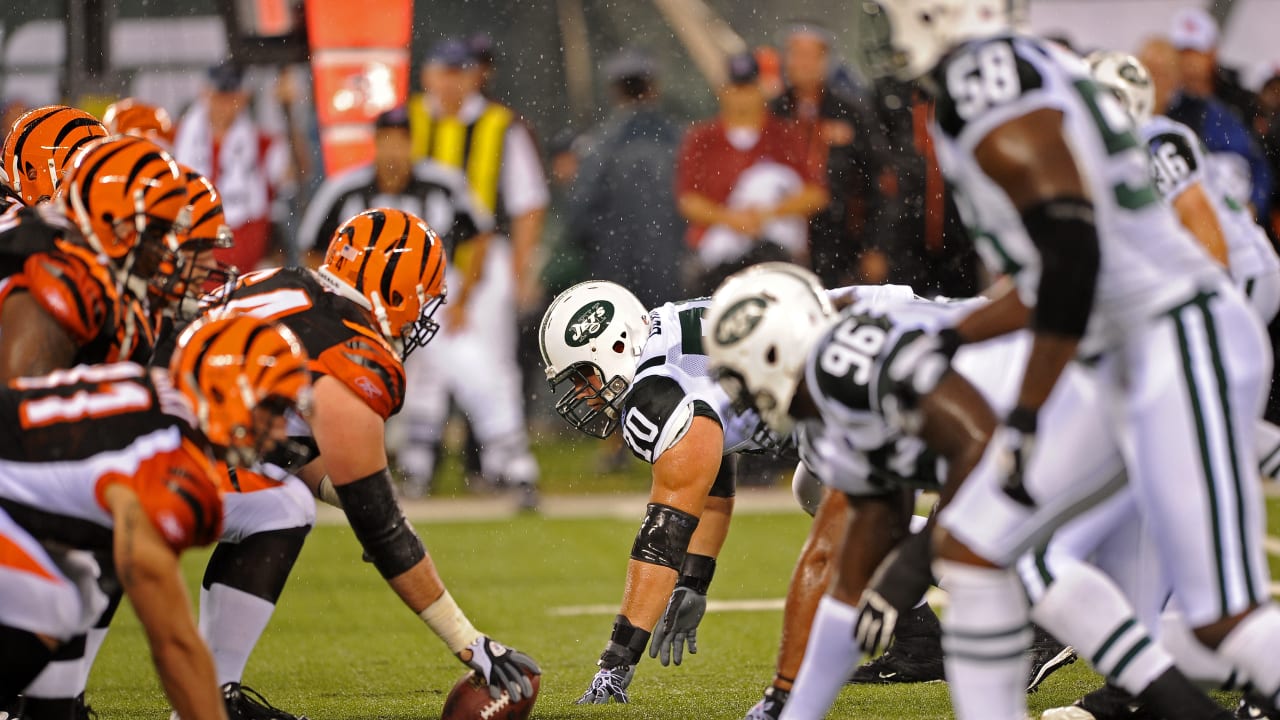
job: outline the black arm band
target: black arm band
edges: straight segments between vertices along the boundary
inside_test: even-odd
[[[602,655],[598,664],[601,668],[609,668],[634,665],[638,663],[651,638],[651,633],[631,624],[625,616],[620,614],[616,616],[611,635],[610,641]]]
[[[351,527],[367,555],[384,578],[389,579],[404,573],[427,556],[424,545],[404,516],[393,494],[391,475],[385,468],[368,476],[335,488]]]
[[[1041,255],[1041,277],[1030,327],[1036,331],[1078,338],[1084,335],[1092,309],[1100,264],[1100,250],[1092,203],[1086,199],[1074,197],[1061,197],[1043,201],[1025,210],[1021,216],[1026,230]]]
[[[647,507],[646,515],[634,542],[630,557],[638,561],[679,570],[683,563],[691,537],[698,524],[698,518],[690,514],[666,505],[651,502]]]
[[[716,566],[716,559],[713,557],[687,553],[677,583],[677,587],[686,587],[702,595],[706,595],[710,584],[713,578]]]

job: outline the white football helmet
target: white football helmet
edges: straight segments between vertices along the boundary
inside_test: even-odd
[[[620,285],[605,281],[587,281],[565,290],[553,300],[543,317],[539,332],[539,342],[547,378],[554,392],[567,380],[571,386],[556,400],[556,411],[577,430],[602,439],[612,433],[621,418],[621,406],[635,376],[637,359],[647,338],[648,311],[632,293]]]
[[[1136,57],[1119,51],[1095,51],[1085,58],[1094,79],[1100,86],[1116,95],[1137,126],[1141,126],[1151,119],[1155,100],[1155,89],[1148,70]]]
[[[707,314],[709,332],[705,341],[713,373],[739,411],[753,407],[769,427],[780,435],[790,434],[794,422],[788,411],[801,378],[805,360],[811,348],[835,314],[835,310],[816,275],[796,265],[775,262],[760,264],[734,274],[725,280],[713,295]]]
[[[873,77],[895,76],[901,80],[910,81],[928,73],[948,51],[962,42],[1021,29],[1025,25],[1027,0],[863,0],[864,14],[859,25],[862,35],[866,66]]]

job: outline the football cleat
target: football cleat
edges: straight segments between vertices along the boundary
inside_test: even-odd
[[[789,697],[789,691],[772,686],[765,690],[763,698],[744,715],[744,720],[778,720]]]
[[[226,706],[228,720],[309,720],[304,716],[296,716],[273,706],[259,693],[253,689],[235,682],[225,683],[221,688]]]
[[[1030,650],[1031,662],[1031,668],[1028,679],[1027,693],[1035,692],[1045,679],[1058,670],[1073,663],[1078,659],[1078,655],[1072,647],[1059,642],[1040,627],[1035,626],[1035,636]]]
[[[1260,699],[1254,696],[1250,693],[1246,693],[1239,703],[1235,711],[1234,717],[1240,720],[1280,720],[1280,713],[1265,709]]]
[[[892,644],[878,658],[859,667],[848,680],[849,684],[880,684],[936,682],[945,680],[941,639],[941,628],[937,617],[928,605],[921,605],[899,619]]]
[[[1041,715],[1042,720],[1155,720],[1139,701],[1120,688],[1108,684],[1086,695],[1071,706],[1048,709]]]

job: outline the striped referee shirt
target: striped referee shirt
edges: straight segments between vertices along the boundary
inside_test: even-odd
[[[410,181],[402,192],[395,194],[380,193],[376,184],[373,164],[353,169],[325,180],[308,205],[298,230],[297,241],[301,250],[325,251],[336,229],[347,219],[367,209],[381,207],[389,207],[412,213],[425,220],[440,236],[450,257],[457,245],[473,237],[493,230],[493,217],[477,205],[465,177],[458,171],[428,159],[415,164]]]

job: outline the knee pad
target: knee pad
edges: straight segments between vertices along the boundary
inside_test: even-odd
[[[647,507],[646,515],[633,545],[630,557],[640,562],[658,565],[679,571],[683,563],[691,537],[698,524],[698,518],[693,515],[663,504],[651,503]]]

